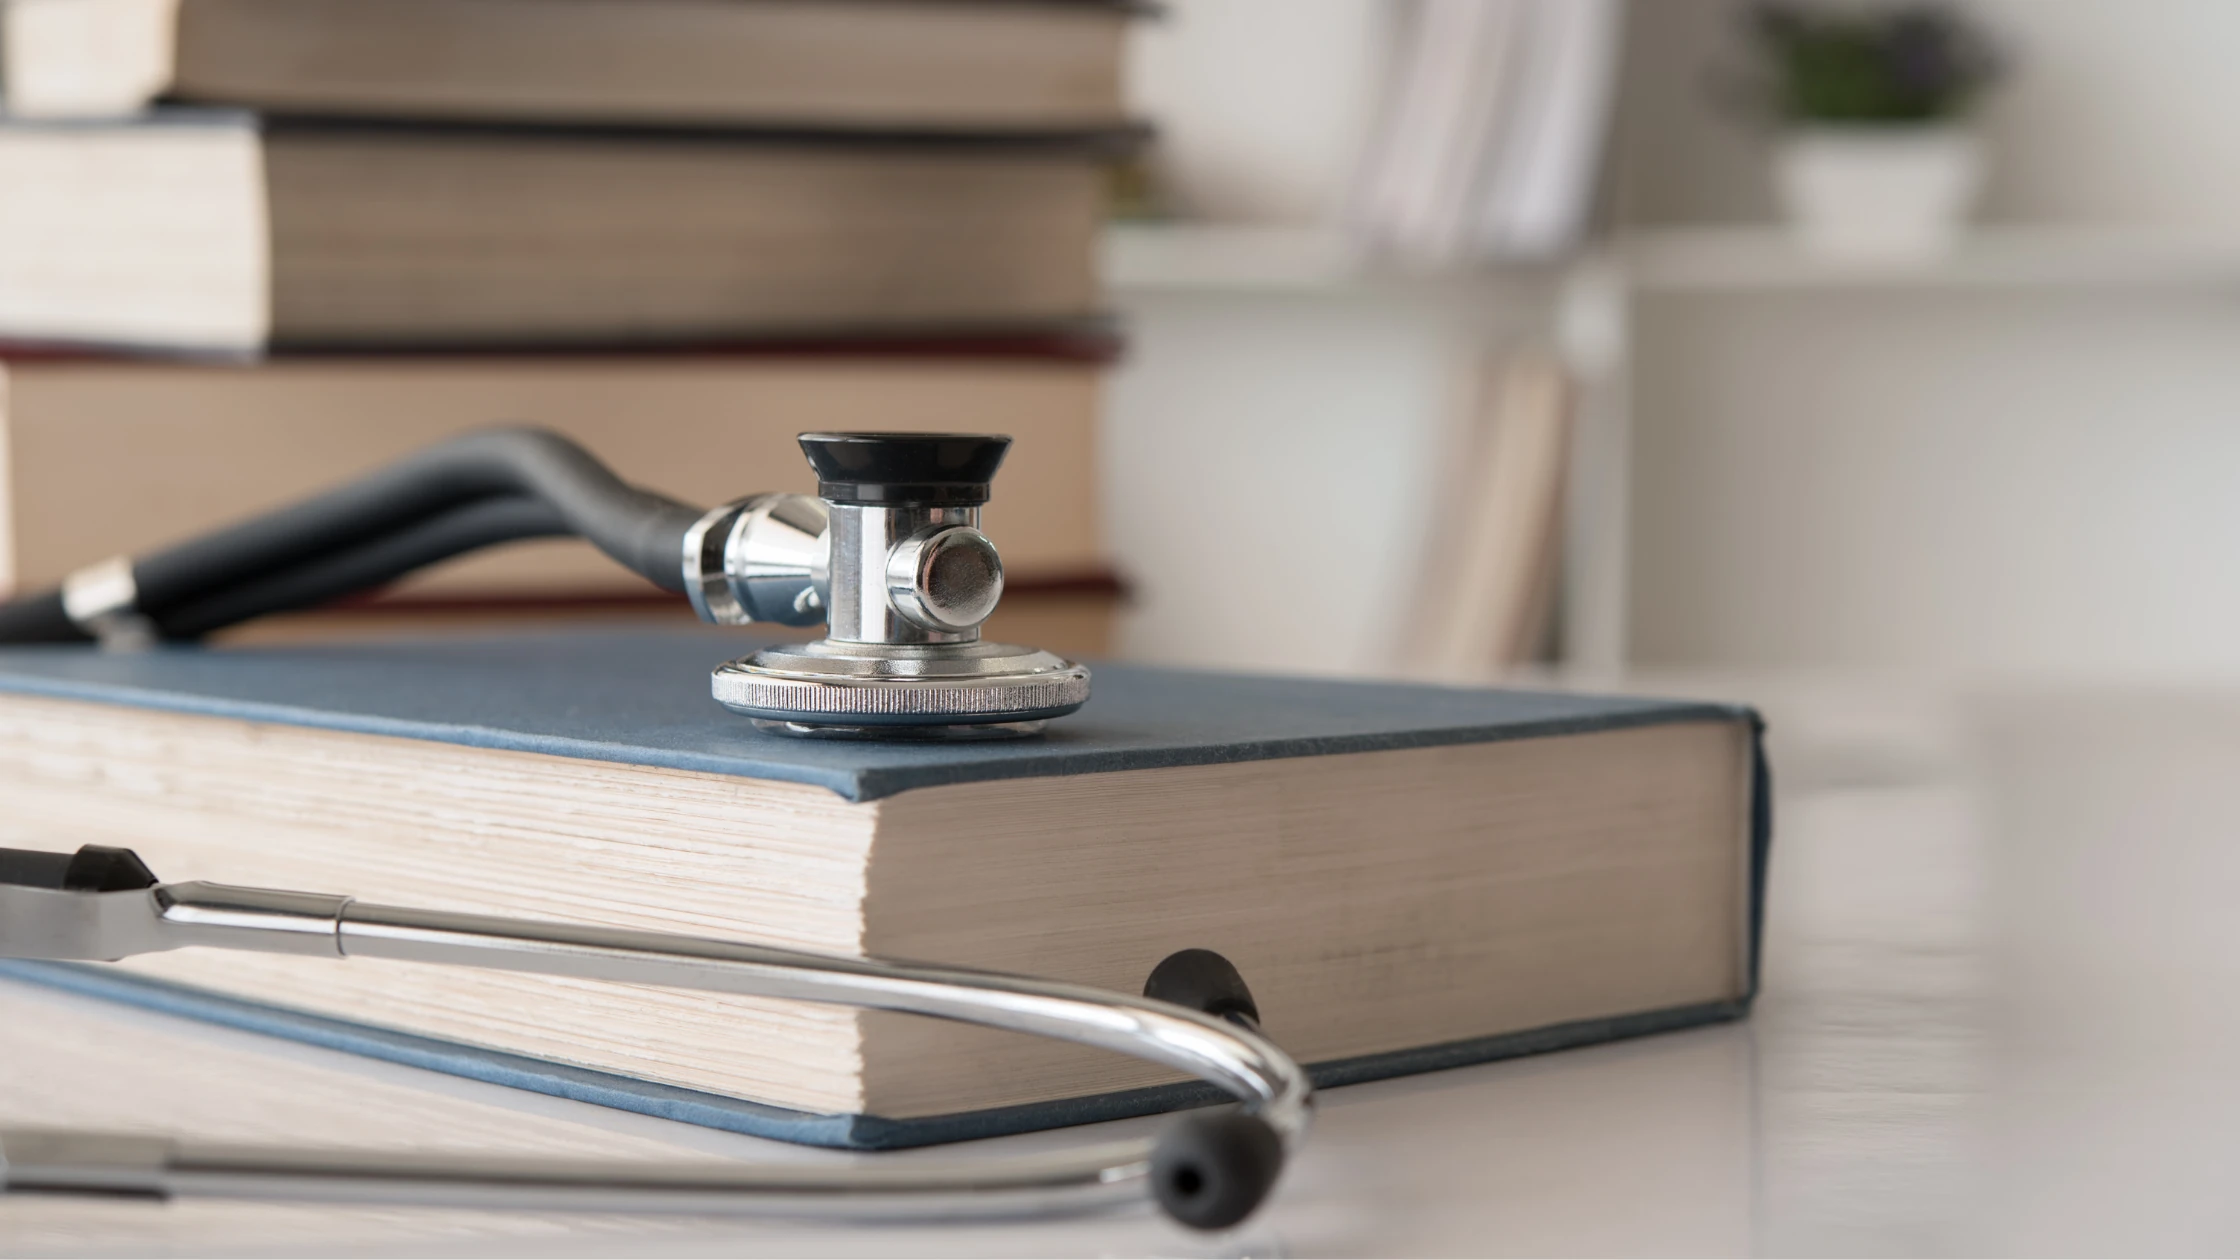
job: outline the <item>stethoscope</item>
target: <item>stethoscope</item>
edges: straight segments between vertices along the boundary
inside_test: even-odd
[[[0,850],[0,958],[106,960],[178,948],[204,947],[339,958],[380,957],[855,1006],[955,1020],[1113,1050],[1186,1072],[1235,1096],[1243,1106],[1186,1113],[1156,1137],[1013,1159],[963,1159],[890,1168],[708,1162],[673,1163],[479,1158],[207,1143],[110,1132],[0,1129],[0,1193],[87,1194],[167,1199],[202,1197],[515,1210],[774,1215],[815,1218],[948,1220],[1093,1213],[1154,1201],[1177,1222],[1209,1231],[1236,1225],[1262,1204],[1309,1125],[1313,1090],[1304,1069],[1255,1031],[1249,991],[1220,957],[1196,950],[1171,958],[1148,988],[1189,1004],[997,973],[827,956],[716,939],[366,904],[347,897],[193,882],[161,884],[132,851],[90,845],[74,854]]]
[[[103,960],[183,947],[404,959],[859,1006],[963,1021],[1115,1050],[1193,1074],[1242,1100],[1243,1109],[1188,1114],[1157,1138],[1024,1159],[876,1168],[494,1160],[217,1145],[124,1135],[0,1129],[0,1188],[8,1192],[237,1197],[501,1208],[935,1218],[1086,1212],[1154,1199],[1178,1222],[1210,1230],[1238,1223],[1263,1201],[1308,1124],[1312,1088],[1301,1068],[1256,1032],[1257,1012],[1235,968],[1206,951],[1182,951],[1155,970],[1145,998],[995,973],[822,956],[722,940],[370,905],[334,896],[156,880],[130,851],[89,846],[74,855],[0,850],[0,958]],[[800,444],[819,477],[819,495],[758,494],[704,511],[623,482],[582,448],[549,431],[501,429],[467,434],[302,502],[151,554],[89,564],[51,591],[0,604],[0,643],[98,643],[106,649],[190,639],[266,613],[321,604],[483,545],[536,536],[576,534],[720,624],[826,625],[826,638],[765,648],[712,670],[712,700],[770,732],[804,738],[972,738],[1029,736],[1088,701],[1089,670],[1044,651],[980,640],[1003,589],[1002,563],[978,522],[1009,438],[958,434],[802,434]]]

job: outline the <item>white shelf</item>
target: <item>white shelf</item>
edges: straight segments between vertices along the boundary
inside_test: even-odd
[[[1314,289],[1351,286],[1371,270],[1339,232],[1316,226],[1122,224],[1108,229],[1103,238],[1100,261],[1106,286],[1118,290],[1215,289]]]
[[[1812,255],[1780,226],[1654,228],[1624,233],[1607,256],[1632,286],[1643,291],[1689,292],[1941,288],[2240,286],[2240,235],[2152,228],[2017,225],[1983,227],[1968,234],[1948,253],[1926,259],[1891,262],[1850,261]],[[1314,225],[1125,224],[1106,230],[1099,259],[1106,287],[1119,293],[1173,291],[1331,292],[1398,285],[1489,285],[1547,276],[1561,265],[1512,265],[1415,272],[1372,259],[1337,229]]]
[[[1117,293],[1175,291],[1291,293],[1336,293],[1367,288],[1489,286],[1549,275],[1552,267],[1523,265],[1412,270],[1373,258],[1337,228],[1321,225],[1240,224],[1119,224],[1105,230],[1099,262],[1105,287]]]
[[[2240,285],[2240,236],[2185,232],[2171,229],[2050,226],[1989,226],[1970,233],[1948,253],[1933,258],[1889,263],[1854,262],[1814,256],[1779,227],[1650,229],[1622,236],[1616,253],[1627,279],[1641,291],[1703,292],[1838,289],[2090,287],[2161,287]]]

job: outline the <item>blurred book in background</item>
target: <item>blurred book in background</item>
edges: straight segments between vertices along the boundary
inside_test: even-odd
[[[989,519],[1013,577],[1001,630],[1074,653],[1105,651],[1117,589],[1099,533],[1094,438],[1100,370],[1118,345],[1103,321],[1093,261],[1111,161],[1136,141],[1118,94],[1128,6],[1111,3],[628,0],[401,0],[23,0],[0,5],[9,120],[0,132],[0,337],[19,347],[6,361],[0,577],[19,590],[275,506],[459,431],[491,423],[544,424],[577,438],[631,479],[692,502],[717,503],[751,490],[814,488],[791,436],[807,429],[1006,431],[1021,439]],[[537,541],[452,564],[376,599],[256,629],[266,635],[569,617],[670,617],[687,610],[574,543]],[[147,352],[228,356],[235,362],[151,361]]]
[[[1561,543],[1563,490],[1569,467],[1573,414],[1572,382],[1562,364],[1551,351],[1534,348],[1504,356],[1490,367],[1479,405],[1467,415],[1448,448],[1457,453],[1434,513],[1421,588],[1403,659],[1418,677],[1449,680],[1492,679],[1536,658],[1549,629]]]
[[[1541,260],[1582,243],[1594,208],[1616,88],[1624,9],[1618,0],[1170,0],[1165,21],[1144,24],[1138,35],[1131,90],[1160,129],[1149,165],[1155,186],[1140,199],[1159,217],[1185,222],[1339,229],[1373,252],[1432,267],[1499,259]]]
[[[1376,125],[1360,162],[1350,210],[1350,225],[1370,246],[1414,264],[1439,265],[1483,259],[1539,259],[1577,245],[1591,212],[1614,90],[1622,14],[1615,0],[1416,0],[1402,9]]]
[[[289,113],[398,119],[775,126],[893,130],[1108,128],[1124,122],[1120,67],[1130,5],[1099,0],[1033,3],[898,3],[882,0],[382,0],[11,0],[0,8],[0,78],[8,112],[27,117],[115,116],[163,103],[204,103]]]
[[[798,136],[341,123],[187,110],[115,122],[9,123],[0,137],[0,334],[16,339],[222,352],[332,346],[582,346],[807,334],[918,333],[951,328],[1012,330],[1093,319],[1099,306],[1092,254],[1104,211],[1108,146],[1072,138]]]

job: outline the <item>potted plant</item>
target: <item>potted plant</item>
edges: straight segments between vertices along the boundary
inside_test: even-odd
[[[1765,60],[1750,93],[1784,128],[1773,167],[1778,197],[1806,246],[1820,253],[1851,259],[1902,260],[1932,255],[1951,245],[1975,201],[1983,180],[1982,144],[1967,124],[1968,114],[2001,70],[1992,41],[1957,8],[1936,4],[1841,8],[1765,2],[1750,9],[1749,29]]]

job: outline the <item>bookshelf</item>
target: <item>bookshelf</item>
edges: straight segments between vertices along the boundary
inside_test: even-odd
[[[1113,377],[1102,440],[1109,538],[1139,600],[1123,621],[1123,651],[1153,661],[1309,672],[1390,674],[1410,616],[1450,424],[1476,397],[1488,351],[1547,327],[1556,266],[1409,271],[1365,257],[1333,226],[1122,224],[1107,231],[1100,250],[1106,289],[1127,330],[1127,350]]]
[[[1327,291],[1355,286],[1369,278],[1373,268],[1339,232],[1319,225],[1119,224],[1105,231],[1099,260],[1107,288],[1119,293],[1203,290],[1281,291]]]
[[[2204,483],[2239,458],[2240,340],[2240,231],[2233,79],[2213,72],[2236,19],[2214,4],[2140,24],[2115,0],[2059,5],[1994,2],[1984,21],[2013,41],[2010,73],[1977,121],[1992,158],[1981,223],[1941,257],[1888,266],[1843,264],[1801,250],[1778,220],[1767,127],[1749,125],[1706,77],[1742,60],[1731,0],[1630,0],[1600,212],[1609,235],[1535,284],[1508,268],[1403,276],[1351,252],[1329,227],[1131,225],[1105,242],[1112,300],[1152,332],[1136,349],[1133,405],[1163,408],[1169,440],[1255,424],[1269,437],[1316,417],[1315,440],[1432,440],[1422,412],[1457,396],[1433,380],[1461,360],[1450,344],[1467,316],[1502,334],[1526,326],[1592,352],[1591,495],[1576,493],[1576,528],[1602,540],[1571,574],[1567,654],[1601,662],[1776,657],[1903,667],[1993,668],[2033,652],[2052,663],[2111,667],[2148,652],[2240,669],[2240,598],[2211,542],[2240,532],[2240,498]],[[1273,0],[1202,0],[1159,29],[1170,42],[1215,41],[1148,101],[1203,185],[1171,203],[1238,217],[1331,221],[1349,189],[1346,147],[1364,128],[1339,124],[1328,82],[1333,60],[1263,56],[1266,39],[1302,35]],[[1382,524],[1424,481],[1415,475],[1364,488],[1353,504],[1386,549],[1404,541]],[[1206,487],[1229,499],[1258,495],[1263,518],[1303,506],[1255,486]],[[1275,531],[1222,560],[1247,569],[1285,551]],[[1374,46],[1332,26],[1318,36],[1326,54]],[[2165,639],[2141,636],[2126,621],[2151,621]],[[1331,486],[1353,485],[1334,467],[1317,469]],[[1969,503],[1954,483],[1991,489]],[[1825,574],[1859,575],[1848,592]]]
[[[1950,252],[1931,258],[1888,263],[1850,262],[1813,256],[1777,226],[1673,227],[1635,231],[1621,237],[1614,253],[1632,286],[1644,292],[1690,292],[1808,290],[1824,291],[1945,288],[2216,287],[2240,283],[2240,234],[2119,226],[2013,224],[1984,226],[1963,237]]]
[[[1108,228],[1101,243],[1099,263],[1107,289],[1117,293],[1240,292],[1330,294],[1369,288],[1396,288],[1504,290],[1545,281],[1561,274],[1569,262],[1523,263],[1447,268],[1407,268],[1374,259],[1337,227],[1318,224],[1127,223]]]
[[[1868,302],[1897,299],[1959,318],[1984,303],[2103,310],[2128,301],[2211,301],[2240,282],[2240,234],[2150,226],[1994,223],[1969,232],[1948,255],[1899,264],[1861,265],[1812,256],[1775,224],[1650,227],[1621,232],[1592,251],[1552,264],[1412,272],[1377,263],[1327,226],[1131,224],[1107,232],[1101,253],[1110,292],[1141,335],[1115,415],[1121,502],[1176,488],[1178,473],[1130,454],[1129,430],[1149,427],[1172,442],[1258,414],[1268,435],[1316,432],[1321,442],[1380,442],[1405,448],[1377,455],[1371,485],[1340,458],[1297,472],[1318,485],[1359,487],[1361,562],[1410,552],[1423,525],[1415,517],[1441,430],[1434,412],[1454,405],[1470,357],[1515,336],[1540,335],[1563,347],[1585,385],[1570,494],[1563,658],[1579,667],[1617,667],[1631,659],[1630,605],[1637,578],[1632,532],[1636,413],[1657,400],[1635,398],[1642,338],[1660,335],[1640,319],[1640,304],[1790,297],[1880,323]],[[1223,582],[1261,571],[1268,599],[1312,576],[1277,571],[1288,553],[1279,528],[1257,538],[1255,522],[1289,520],[1307,505],[1287,500],[1231,510],[1205,522],[1235,550]],[[1301,652],[1299,665],[1322,669],[1375,668],[1381,644],[1409,614],[1400,586],[1384,587],[1385,612],[1353,618]],[[1205,544],[1203,535],[1146,547],[1130,569],[1170,571]],[[1207,484],[1199,502],[1251,493]],[[1265,635],[1239,624],[1236,649]],[[1185,601],[1202,609],[1208,590]],[[1202,634],[1202,610],[1188,628]]]
[[[1948,253],[1918,260],[1856,262],[1817,256],[1800,247],[1777,225],[1692,226],[1641,229],[1624,233],[1594,259],[1598,266],[1617,266],[1629,286],[1644,293],[1797,290],[2076,287],[2217,287],[2240,283],[2240,234],[2117,226],[2015,224],[1986,226],[1969,233]],[[1335,228],[1317,225],[1249,224],[1122,224],[1106,231],[1099,258],[1107,285],[1117,292],[1221,291],[1324,292],[1391,284],[1506,286],[1563,275],[1581,259],[1429,271],[1399,269],[1370,258]]]
[[[1591,668],[1703,656],[1827,658],[1858,667],[2123,671],[2154,663],[2229,668],[2210,631],[2240,610],[2213,580],[2235,512],[2196,469],[2229,467],[2228,417],[2240,384],[2224,346],[2237,323],[2228,295],[2240,286],[2240,233],[2184,223],[2067,221],[1978,225],[1940,256],[1880,265],[1813,256],[1777,225],[1653,226],[1621,232],[1575,272],[1597,280],[1570,288],[1613,352],[1590,380],[1592,416],[1582,433],[1566,573],[1565,660]],[[1772,542],[1765,520],[1787,523]]]

